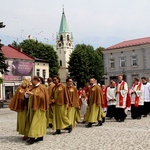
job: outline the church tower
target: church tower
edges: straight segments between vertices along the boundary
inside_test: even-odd
[[[66,18],[64,11],[64,9],[63,9],[61,21],[59,31],[59,33],[57,33],[56,42],[56,47],[58,58],[59,63],[60,67],[59,71],[59,75],[61,79],[61,82],[65,83],[66,81],[66,79],[68,75],[68,63],[71,52],[72,54],[73,48],[73,38],[72,34],[69,30],[69,29]]]

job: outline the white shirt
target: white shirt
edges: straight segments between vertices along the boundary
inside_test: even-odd
[[[130,91],[130,93],[134,92],[136,93],[131,94],[131,104],[135,104],[135,99],[137,95],[139,98],[139,105],[144,105],[143,95],[144,93],[144,87],[142,83],[140,89],[137,89],[139,84],[141,83],[136,84],[138,85],[132,86],[132,87]]]
[[[115,99],[115,88],[108,87],[106,91],[107,104],[108,106],[115,105],[116,105],[116,101],[110,101],[111,99]]]
[[[144,93],[143,98],[144,102],[150,102],[150,83],[148,83],[144,85],[143,83],[144,89]]]

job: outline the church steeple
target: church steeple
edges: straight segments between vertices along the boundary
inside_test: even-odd
[[[63,9],[62,16],[59,30],[59,33],[69,32],[69,29],[66,18],[64,11],[64,7]]]
[[[61,20],[59,31],[59,33],[57,33],[56,38],[56,45],[57,53],[59,61],[60,66],[59,73],[60,77],[62,82],[65,83],[66,81],[66,79],[68,75],[68,64],[70,56],[73,50],[73,36],[71,32],[70,33],[66,18],[64,11],[64,8],[63,10]]]

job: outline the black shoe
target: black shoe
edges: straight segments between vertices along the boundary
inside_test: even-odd
[[[35,142],[43,141],[43,137],[37,137],[39,138],[35,139]]]
[[[55,130],[57,131],[52,134],[53,135],[61,134],[61,131],[59,130]]]
[[[68,133],[71,133],[72,129],[72,125],[71,124],[68,128]]]
[[[109,117],[109,121],[110,120],[114,117]]]
[[[25,142],[28,142],[26,143],[30,145],[35,143],[35,138],[31,138]]]
[[[147,115],[143,115],[143,117],[147,117]]]
[[[141,119],[141,117],[137,117],[136,119]]]
[[[105,117],[102,118],[102,123],[106,122],[105,121]]]
[[[95,126],[102,126],[102,121],[98,121],[98,124]]]
[[[84,126],[88,128],[92,127],[92,123],[88,123],[88,124]]]
[[[118,119],[118,122],[124,122],[124,120],[120,119]]]
[[[52,128],[52,124],[49,124],[49,127]]]

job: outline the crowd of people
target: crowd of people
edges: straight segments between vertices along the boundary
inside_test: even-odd
[[[122,75],[119,75],[117,83],[112,80],[108,86],[98,84],[95,78],[91,78],[88,85],[87,83],[84,88],[77,89],[73,82],[72,78],[68,77],[66,81],[66,85],[62,84],[59,77],[55,76],[52,78],[48,78],[48,87],[43,84],[44,83],[42,78],[35,76],[30,81],[27,79],[23,79],[22,83],[17,89],[10,103],[9,108],[12,110],[17,112],[17,130],[19,134],[23,135],[23,140],[25,140],[27,144],[32,144],[41,141],[43,141],[43,137],[46,133],[47,128],[51,128],[54,130],[53,135],[61,134],[62,130],[65,130],[71,133],[73,128],[76,127],[77,123],[85,123],[85,127],[90,128],[96,123],[98,123],[94,126],[102,126],[105,121],[105,118],[111,119],[114,117],[115,120],[119,122],[123,122],[127,116],[126,110],[131,110],[131,119],[140,119],[147,116],[150,112],[150,83],[148,83],[145,77],[141,77],[141,83],[138,78],[135,78],[131,88],[129,88],[127,83],[123,79]]]

